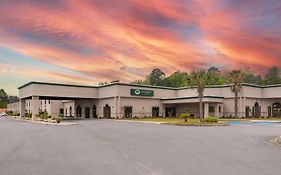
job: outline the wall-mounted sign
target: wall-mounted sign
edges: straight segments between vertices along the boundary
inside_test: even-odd
[[[150,90],[136,89],[131,89],[130,92],[131,95],[134,96],[147,96],[151,97],[154,96],[154,91]]]

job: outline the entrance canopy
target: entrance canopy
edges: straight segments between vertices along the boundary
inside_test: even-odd
[[[162,99],[162,103],[165,104],[173,104],[190,103],[197,103],[199,102],[199,98],[196,96],[194,97],[184,97],[168,98]],[[203,101],[204,102],[219,103],[223,103],[223,101],[224,97],[216,96],[204,96]]]
[[[39,99],[62,100],[66,100],[83,99],[94,99],[98,98],[98,88],[94,86],[85,86],[71,85],[61,84],[49,83],[35,82],[31,82],[29,83],[24,85],[18,88],[19,90],[19,95],[20,99],[30,99],[33,97],[39,97]]]

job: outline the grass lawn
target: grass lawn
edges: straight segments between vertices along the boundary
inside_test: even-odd
[[[163,124],[180,125],[189,125],[200,126],[209,125],[221,125],[225,122],[212,123],[202,122],[201,123],[199,119],[188,119],[187,123],[186,121],[185,123],[184,119],[178,118],[132,118],[127,120],[139,121],[150,122],[155,122]]]
[[[256,118],[238,119],[219,119],[219,122],[217,123],[211,123],[203,122],[201,123],[199,119],[188,119],[187,123],[186,121],[185,123],[184,119],[178,118],[130,118],[132,119],[127,119],[130,120],[136,121],[151,122],[155,122],[163,124],[180,125],[187,125],[202,126],[219,125],[225,125],[226,122],[235,121],[243,121],[260,120],[281,120],[281,118]]]

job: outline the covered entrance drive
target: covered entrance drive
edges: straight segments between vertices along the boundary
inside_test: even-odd
[[[75,101],[82,100],[97,100],[97,87],[85,86],[70,85],[50,83],[33,82],[28,83],[20,87],[19,86],[20,108],[20,115],[23,116],[25,115],[26,100],[31,100],[32,108],[30,112],[32,115],[32,119],[34,120],[36,115],[39,111],[40,107],[40,100],[64,100],[69,101],[73,100],[74,102],[70,107],[65,109],[65,115],[72,117],[76,115],[75,117],[81,117],[84,110],[86,114],[86,117],[90,116],[90,108],[82,110],[82,109],[79,105],[77,106],[75,105]]]
[[[165,117],[178,117],[183,113],[188,113],[192,116],[190,117],[199,118],[199,101],[198,97],[184,97],[182,98],[175,98],[163,99],[162,102],[164,104],[165,110]],[[203,109],[204,117],[211,116],[223,117],[223,97],[217,97],[205,96],[203,99]]]

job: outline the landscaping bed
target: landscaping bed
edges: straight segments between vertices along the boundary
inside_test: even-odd
[[[200,120],[198,119],[187,119],[187,122],[185,122],[185,120],[181,118],[130,118],[132,119],[127,119],[125,120],[132,121],[136,121],[152,123],[156,123],[168,125],[186,126],[229,126],[223,122],[218,121],[216,122],[200,122]]]
[[[61,118],[55,117],[57,118],[51,117],[36,117],[33,121],[30,115],[26,115],[25,117],[13,116],[7,116],[7,118],[13,119],[15,120],[28,122],[35,123],[43,124],[48,125],[62,126],[69,125],[73,125],[77,123],[63,122],[62,123],[63,118]]]

